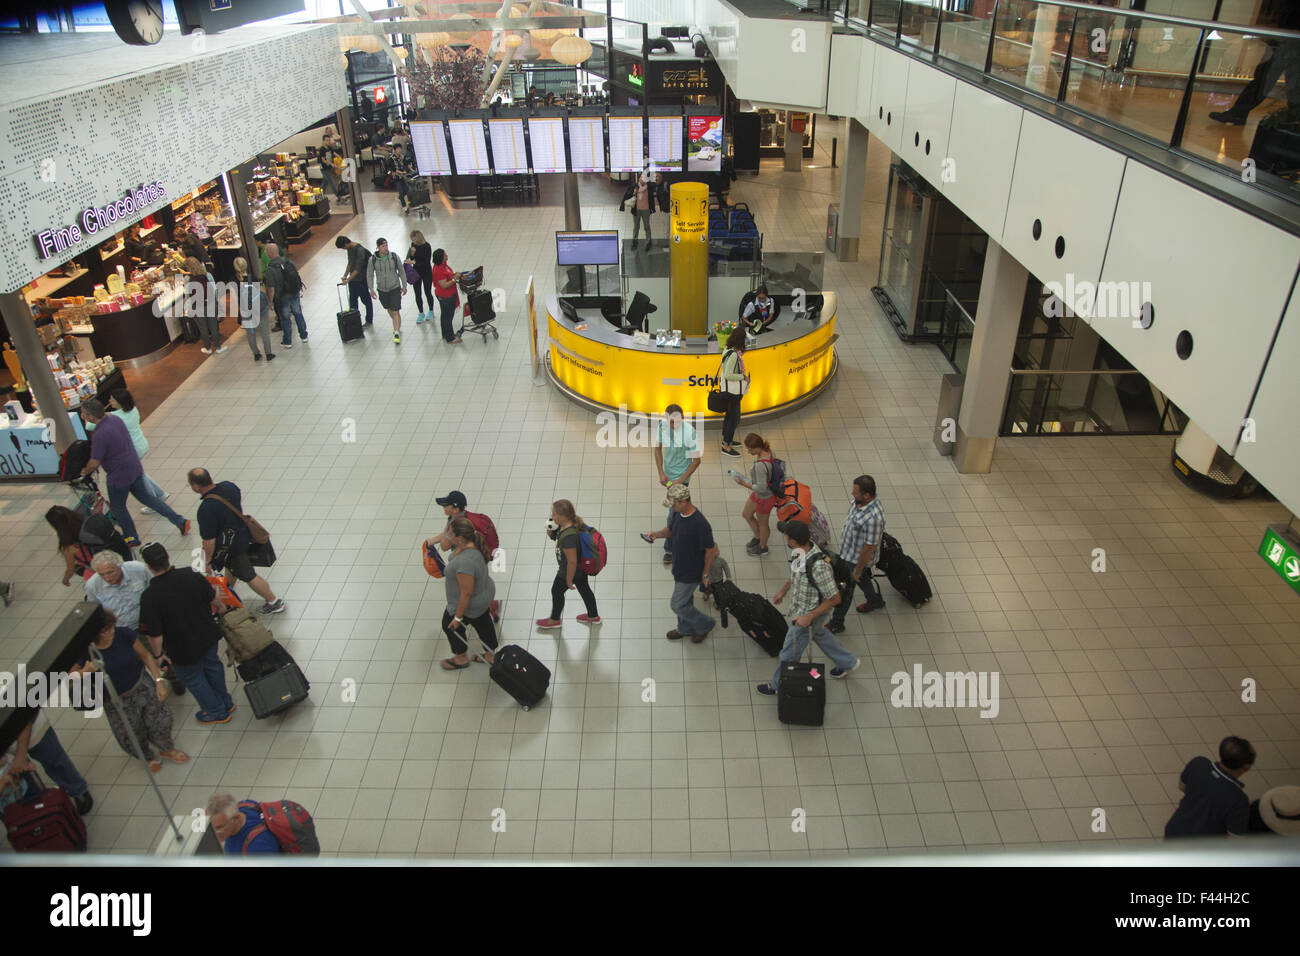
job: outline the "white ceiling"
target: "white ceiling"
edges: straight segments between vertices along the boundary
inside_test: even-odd
[[[146,47],[127,45],[112,32],[91,32],[1,37],[0,42],[0,89],[5,90],[6,105],[13,106],[96,85],[110,79],[159,70],[215,52],[228,50],[274,37],[281,37],[319,27],[309,24],[254,24],[205,36],[183,36],[171,27],[158,44]]]

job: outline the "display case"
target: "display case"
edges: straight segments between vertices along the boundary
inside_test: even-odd
[[[757,111],[760,119],[760,155],[767,156],[784,155],[788,118],[788,111],[761,109]],[[802,154],[804,158],[813,158],[816,129],[816,114],[810,114],[803,135],[803,147]]]

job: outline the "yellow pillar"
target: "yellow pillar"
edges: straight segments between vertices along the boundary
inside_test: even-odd
[[[707,233],[709,192],[706,183],[682,182],[670,186],[670,313],[671,327],[682,331],[684,336],[706,336],[708,332],[708,240]]]

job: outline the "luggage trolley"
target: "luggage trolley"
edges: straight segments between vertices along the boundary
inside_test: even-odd
[[[428,179],[423,176],[416,176],[407,178],[407,187],[406,204],[404,215],[415,214],[418,218],[425,219],[430,216],[431,190]]]
[[[494,340],[499,339],[499,334],[492,323],[496,316],[492,306],[492,292],[481,288],[483,281],[483,269],[481,265],[475,269],[458,274],[458,284],[465,297],[462,326],[457,333],[457,338],[468,332],[479,334],[486,340],[487,334],[491,334]]]

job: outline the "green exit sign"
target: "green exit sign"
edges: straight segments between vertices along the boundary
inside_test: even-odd
[[[1300,594],[1300,544],[1283,526],[1275,525],[1267,528],[1258,552],[1296,592]]]

